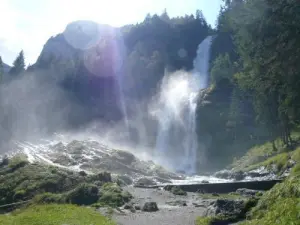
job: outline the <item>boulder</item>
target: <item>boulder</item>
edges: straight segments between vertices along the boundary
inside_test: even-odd
[[[123,208],[129,210],[135,209],[134,208],[134,207],[132,203],[126,203]]]
[[[153,179],[145,177],[138,179],[135,183],[135,185],[140,186],[153,186],[158,184],[153,180]]]
[[[221,216],[227,218],[229,218],[235,220],[242,218],[244,218],[245,208],[245,202],[242,200],[219,199],[218,199],[217,200],[213,202],[213,204],[208,207],[206,214],[206,216]]]
[[[135,205],[134,208],[136,210],[141,210],[141,207],[139,205]]]
[[[246,176],[247,175],[243,172],[242,171],[222,170],[223,171],[219,171],[214,174],[215,177],[223,179],[232,179],[238,181],[243,180]]]
[[[240,181],[244,179],[246,176],[246,174],[244,172],[240,171],[235,171],[237,172],[232,172],[231,177],[230,175],[231,179],[237,180],[235,181]]]
[[[176,200],[178,201],[174,201],[166,202],[167,205],[176,206],[187,206],[187,202],[182,200]]]
[[[126,151],[116,150],[118,151],[114,151],[112,155],[112,158],[114,158],[119,161],[127,165],[129,165],[136,160],[136,158],[133,154]]]
[[[149,212],[155,212],[159,210],[156,202],[146,202],[143,207],[142,210],[142,211]]]
[[[171,188],[170,192],[174,194],[174,195],[178,195],[185,196],[187,195],[187,192],[183,190],[179,187],[177,186],[175,186]]]
[[[261,195],[262,193],[262,191],[248,189],[244,188],[239,188],[241,189],[237,189],[236,192],[237,193],[243,196],[248,197],[253,197],[257,195]]]
[[[231,171],[226,170],[222,170],[217,172],[214,174],[215,177],[223,179],[229,179],[230,177]]]
[[[133,184],[133,181],[129,176],[125,175],[117,175],[115,178],[115,179],[120,181],[122,183],[120,184],[125,186]]]

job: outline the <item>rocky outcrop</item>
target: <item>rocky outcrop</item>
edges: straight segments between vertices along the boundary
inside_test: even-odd
[[[153,180],[149,178],[145,177],[141,178],[140,178],[135,182],[135,186],[153,186],[158,184]]]
[[[212,217],[216,217],[222,218],[223,222],[235,222],[241,219],[245,218],[245,202],[242,200],[234,200],[222,199],[218,199],[209,206],[206,212],[205,216]]]
[[[96,141],[88,140],[83,141],[75,140],[68,143],[58,142],[55,144],[45,145],[43,146],[37,145],[35,149],[32,151],[30,156],[34,162],[43,160],[46,163],[53,163],[59,166],[65,167],[89,173],[96,173],[102,171],[107,171],[114,175],[113,179],[118,179],[123,185],[129,185],[133,183],[133,180],[137,180],[134,184],[142,184],[146,186],[152,185],[156,185],[158,180],[159,183],[165,183],[170,182],[171,179],[183,179],[174,173],[168,171],[162,167],[155,164],[151,161],[141,161],[133,154],[127,151],[110,148]],[[22,152],[27,146],[22,144],[20,151]],[[31,145],[30,148],[35,147]]]

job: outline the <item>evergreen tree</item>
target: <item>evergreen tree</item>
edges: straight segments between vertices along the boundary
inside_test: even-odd
[[[23,72],[25,71],[25,62],[23,50],[22,50],[17,57],[13,63],[13,67],[10,69],[9,73],[12,75],[18,75]]]

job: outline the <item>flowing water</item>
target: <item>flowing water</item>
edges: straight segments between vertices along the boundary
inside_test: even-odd
[[[207,87],[208,83],[208,75],[211,44],[213,37],[209,35],[203,42],[198,45],[197,56],[194,61],[194,69],[190,74],[182,71],[177,73],[165,76],[162,87],[162,92],[160,98],[161,104],[163,108],[159,117],[159,127],[156,145],[156,157],[160,159],[161,163],[174,170],[181,171],[190,174],[196,173],[197,158],[199,157],[196,129],[196,120],[197,94],[199,90]]]

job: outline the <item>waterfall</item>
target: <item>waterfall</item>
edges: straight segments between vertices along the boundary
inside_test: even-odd
[[[173,74],[165,75],[162,83],[159,108],[160,108],[158,134],[156,144],[156,157],[158,162],[165,166],[177,171],[184,171],[185,173],[194,174],[196,169],[198,146],[196,130],[196,119],[197,95],[200,89],[206,88],[208,84],[208,75],[211,43],[213,38],[212,36],[208,36],[204,41],[199,44],[196,57],[193,64],[194,66],[193,72],[189,73],[183,71],[179,71]]]

